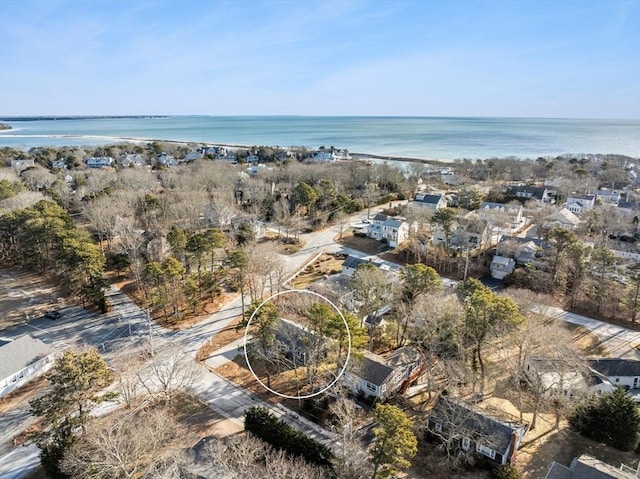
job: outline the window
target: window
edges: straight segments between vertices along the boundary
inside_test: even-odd
[[[478,443],[476,446],[476,451],[492,459],[495,459],[495,455],[496,455],[495,451],[483,445]]]
[[[440,422],[436,422],[435,424],[435,428],[436,432],[442,432],[442,424]]]
[[[619,377],[616,377],[615,382],[618,383],[619,383],[620,379]]]
[[[372,392],[376,392],[377,388],[376,385],[373,384],[367,381],[366,384],[366,388],[367,390]]]
[[[470,445],[470,439],[466,437],[463,437],[462,442],[461,448],[466,451],[469,449]]]

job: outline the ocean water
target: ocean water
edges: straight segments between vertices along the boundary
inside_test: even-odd
[[[69,119],[26,121],[9,121],[14,130],[0,132],[0,145],[26,149],[36,146],[96,146],[128,139],[169,140],[212,144],[302,146],[315,149],[321,146],[347,148],[352,152],[398,157],[445,160],[502,157],[533,158],[563,154],[612,153],[640,157],[640,120],[591,120],[569,119],[421,117],[363,117],[249,116],[227,117],[197,116],[172,116],[157,118],[123,118]]]

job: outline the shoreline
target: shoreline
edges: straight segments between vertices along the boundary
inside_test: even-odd
[[[232,149],[249,149],[256,145],[195,141],[189,141],[170,139],[144,138],[142,137],[111,137],[96,135],[6,135],[5,138],[36,138],[75,139],[104,140],[106,145],[130,142],[131,143],[150,143],[155,142],[183,146],[191,144],[201,146],[219,146]],[[408,163],[435,164],[448,164],[453,162],[453,159],[439,159],[419,158],[400,156],[381,155],[372,153],[355,152],[351,154],[353,159],[363,161],[388,161]],[[312,147],[300,146],[258,145],[262,146],[280,148],[287,150],[305,148],[313,151]],[[18,131],[9,126],[8,130],[0,130],[0,139],[5,131]]]
[[[54,147],[58,148],[69,147],[90,148],[98,146],[116,145],[120,143],[128,143],[141,144],[155,142],[164,143],[181,146],[219,146],[231,149],[250,149],[256,146],[279,148],[286,150],[304,149],[315,151],[314,147],[295,145],[290,146],[225,143],[210,141],[201,141],[195,140],[189,141],[173,139],[149,138],[142,137],[60,134],[50,134],[46,135],[38,134],[32,135],[14,133],[24,130],[20,128],[16,129],[5,123],[0,123],[9,129],[0,129],[0,140],[11,138],[19,139],[24,138],[54,139],[61,140],[67,139],[76,140],[73,144],[49,145],[45,144],[31,147],[15,145],[0,146],[5,147],[19,149],[26,151],[31,148]],[[435,158],[415,157],[374,153],[351,152],[352,158],[360,161],[383,162],[388,161],[406,164],[415,163],[424,165],[443,166],[449,165],[462,158]],[[636,160],[640,159],[640,157],[617,153],[562,153],[554,156],[564,156],[571,154],[580,156],[615,155],[624,156]],[[509,158],[521,161],[532,161],[533,157],[525,156],[508,155],[501,157],[492,156],[481,159],[497,158],[495,159]],[[83,144],[79,142],[83,139],[97,141],[96,144]]]

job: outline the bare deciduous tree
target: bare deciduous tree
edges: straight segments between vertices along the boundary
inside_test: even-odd
[[[194,383],[199,379],[201,372],[199,367],[192,358],[182,351],[180,347],[176,345],[167,347],[153,356],[149,363],[142,368],[136,373],[141,385],[152,397],[161,399],[169,403],[176,392],[189,390]]]
[[[66,453],[62,463],[62,470],[73,479],[110,479],[139,477],[154,466],[160,460],[182,445],[172,443],[182,432],[178,424],[168,412],[161,410],[126,416],[114,424],[107,420],[94,422],[85,435]]]
[[[257,477],[268,477],[276,479],[322,479],[327,477],[327,471],[322,468],[308,464],[302,458],[293,458],[280,451],[276,451],[259,439],[253,436],[247,434],[226,439],[227,440],[211,442],[207,450],[208,461],[215,472],[222,470],[229,479],[253,479]]]

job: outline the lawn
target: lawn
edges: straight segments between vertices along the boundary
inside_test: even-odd
[[[339,273],[342,271],[342,264],[345,260],[329,254],[322,254],[314,263],[310,265],[291,282],[291,286],[296,289],[305,289],[312,283],[326,276]]]

